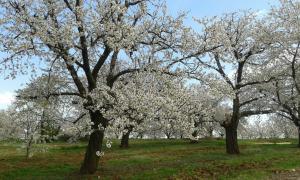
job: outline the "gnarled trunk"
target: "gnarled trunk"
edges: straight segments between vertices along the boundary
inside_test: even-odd
[[[129,146],[129,138],[131,131],[132,133],[133,127],[129,127],[125,129],[127,129],[127,132],[125,133],[123,133],[121,140],[120,148],[128,148]]]
[[[102,143],[104,138],[104,134],[105,130],[103,129],[107,127],[107,122],[99,111],[91,111],[89,112],[91,120],[94,124],[92,127],[93,131],[90,136],[83,163],[82,164],[80,169],[80,173],[83,174],[91,174],[95,173],[98,167],[100,157],[99,154],[102,150]],[[99,124],[100,126],[104,127],[99,129]]]

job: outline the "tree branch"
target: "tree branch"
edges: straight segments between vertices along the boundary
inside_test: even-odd
[[[267,114],[274,113],[274,111],[272,110],[254,110],[252,111],[245,111],[240,113],[240,117],[248,117],[254,115],[258,115]]]
[[[85,116],[88,114],[84,113],[82,114],[74,121],[71,123],[75,124]]]
[[[74,92],[63,92],[59,93],[50,93],[46,95],[36,96],[23,96],[19,95],[15,97],[17,98],[24,99],[32,99],[32,100],[40,98],[48,98],[54,96],[77,96],[82,98],[86,98],[85,97],[78,93]]]
[[[214,52],[214,57],[218,67],[218,70],[217,70],[228,84],[234,89],[235,89],[234,85],[225,73],[222,66],[220,62],[219,55],[215,53]]]
[[[242,84],[239,85],[240,88],[252,85],[263,84],[264,83],[268,83],[275,79],[275,77],[271,77],[270,79],[262,81],[255,81]]]
[[[92,72],[92,74],[95,80],[96,80],[99,72],[104,63],[108,57],[112,50],[107,46],[106,46],[103,53],[100,57],[94,68]]]

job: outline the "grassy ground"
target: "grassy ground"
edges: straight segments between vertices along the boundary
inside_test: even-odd
[[[22,180],[31,179],[100,179],[205,179],[273,179],[282,175],[292,173],[300,168],[300,149],[296,148],[296,141],[290,140],[291,144],[278,142],[274,145],[274,141],[268,142],[267,140],[245,141],[240,141],[241,154],[237,156],[226,155],[224,151],[224,140],[202,140],[197,144],[191,144],[187,141],[181,140],[131,140],[131,148],[124,150],[118,148],[118,142],[114,142],[112,149],[105,149],[105,154],[100,163],[100,167],[95,176],[84,177],[80,177],[77,173],[84,154],[85,147],[84,143],[73,144],[59,143],[46,144],[47,152],[36,153],[31,159],[27,160],[24,157],[24,151],[18,149],[21,145],[18,143],[4,142],[0,143],[0,179],[18,179]]]

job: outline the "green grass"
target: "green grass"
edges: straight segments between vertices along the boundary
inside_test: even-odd
[[[281,144],[281,140],[257,140],[253,141],[247,140],[243,140],[239,141],[241,155],[227,155],[224,150],[225,144],[223,140],[202,140],[197,144],[190,144],[189,141],[179,140],[131,140],[131,145],[129,149],[118,149],[118,141],[114,141],[112,149],[105,149],[105,156],[101,159],[99,169],[95,175],[82,177],[78,175],[78,170],[84,154],[86,143],[69,144],[65,143],[54,143],[45,145],[38,145],[39,149],[42,146],[47,148],[48,152],[37,152],[31,159],[27,160],[24,157],[24,151],[19,149],[20,143],[4,142],[0,143],[0,179],[18,179],[22,180],[31,179],[96,179],[99,177],[102,179],[225,179],[268,179],[276,172],[287,172],[292,169],[300,169],[300,149],[296,148],[296,140],[289,140],[293,144]]]

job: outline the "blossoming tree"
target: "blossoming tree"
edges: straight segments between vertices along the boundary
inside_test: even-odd
[[[258,18],[255,13],[247,12],[240,13],[230,13],[219,17],[207,18],[197,20],[202,27],[203,31],[199,33],[191,43],[198,42],[203,42],[205,47],[213,50],[203,54],[198,55],[196,46],[184,51],[187,57],[191,57],[190,60],[191,64],[187,64],[187,70],[192,78],[198,79],[220,93],[227,97],[228,101],[232,106],[223,111],[222,117],[219,121],[226,131],[226,151],[230,154],[238,154],[239,150],[237,140],[237,129],[240,118],[262,113],[269,113],[269,109],[262,109],[250,105],[261,98],[261,94],[255,89],[254,85],[270,82],[273,78],[272,74],[269,74],[263,70],[269,62],[270,50],[273,44],[272,37],[274,34],[273,30],[263,18]]]
[[[183,15],[176,18],[167,15],[164,3],[154,0],[93,0],[89,1],[77,0],[48,0],[44,1],[34,0],[1,0],[0,19],[0,35],[1,51],[7,56],[1,59],[2,66],[1,71],[6,71],[13,77],[20,72],[25,72],[26,67],[35,70],[39,61],[42,66],[53,66],[56,72],[67,76],[72,82],[72,88],[63,92],[59,92],[59,96],[70,95],[79,97],[93,124],[90,138],[82,165],[80,170],[82,174],[93,173],[97,170],[99,156],[95,153],[101,150],[104,132],[108,124],[107,120],[95,105],[95,98],[91,95],[94,89],[104,87],[112,87],[114,83],[124,75],[133,72],[138,71],[147,64],[160,62],[163,56],[168,55],[173,51],[177,44],[179,31],[182,24]],[[170,56],[163,60],[171,60]],[[122,66],[117,66],[121,62]]]
[[[277,76],[275,81],[265,86],[260,87],[262,90],[273,104],[275,111],[281,116],[289,120],[294,123],[299,130],[299,141],[298,145],[300,148],[300,115],[299,117],[300,109],[300,79],[299,74],[300,60],[300,31],[299,27],[300,20],[299,16],[300,10],[300,2],[292,0],[291,1],[285,0],[280,0],[280,7],[273,7],[273,8],[269,15],[269,19],[276,25],[276,30],[278,31],[278,35],[275,37],[278,43],[277,49],[279,53],[277,57],[274,59],[274,63],[268,68],[277,70]]]

